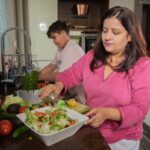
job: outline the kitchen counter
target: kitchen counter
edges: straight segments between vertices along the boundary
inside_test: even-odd
[[[16,139],[12,138],[10,134],[10,136],[0,137],[0,150],[110,150],[109,146],[108,145],[105,141],[101,134],[95,129],[89,126],[84,126],[74,135],[62,141],[51,146],[47,146],[43,143],[37,138],[30,133],[30,131],[21,136],[20,138]],[[28,139],[32,137],[32,140],[30,139],[31,140]]]

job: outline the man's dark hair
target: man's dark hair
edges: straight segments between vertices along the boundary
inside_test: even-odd
[[[60,33],[61,31],[65,31],[68,35],[69,33],[69,28],[66,23],[66,22],[58,20],[59,21],[56,21],[50,25],[50,26],[47,32],[47,36],[50,38],[52,37],[50,36],[52,32],[53,33]]]

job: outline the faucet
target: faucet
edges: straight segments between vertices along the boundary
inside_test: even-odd
[[[5,37],[6,33],[12,30],[20,31],[23,32],[23,33],[27,40],[26,39],[26,43],[28,46],[28,51],[31,47],[31,40],[29,34],[24,30],[18,27],[11,27],[7,28],[2,34],[1,39],[1,57],[2,71],[4,79],[6,79],[7,75],[6,69],[5,66]],[[26,59],[26,63],[27,65],[31,70],[32,66],[32,60],[31,53],[27,52],[29,53],[26,53],[25,57]]]

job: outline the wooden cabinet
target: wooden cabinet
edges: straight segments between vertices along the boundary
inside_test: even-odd
[[[101,18],[105,11],[108,9],[109,5],[109,0],[58,0],[58,19],[63,20],[70,24],[73,28],[78,29],[89,29],[94,30],[98,28]],[[88,10],[86,15],[78,15],[77,10],[77,4],[87,4],[88,6]]]

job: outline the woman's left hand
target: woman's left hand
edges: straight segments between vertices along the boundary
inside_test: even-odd
[[[95,108],[91,110],[87,113],[86,114],[84,114],[90,118],[86,123],[87,124],[91,125],[93,127],[99,127],[107,118],[107,108]]]
[[[103,124],[105,120],[109,119],[110,120],[121,121],[121,115],[119,109],[115,108],[107,107],[103,107],[105,108],[97,108],[91,109],[88,113],[84,114],[90,118],[86,123],[87,124],[91,125],[93,127],[98,127],[102,124]]]

